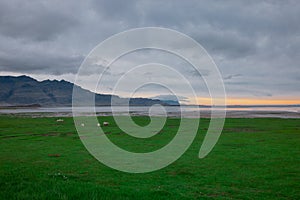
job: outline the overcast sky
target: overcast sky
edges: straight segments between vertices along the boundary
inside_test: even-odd
[[[127,1],[105,0],[69,1],[52,0],[48,1],[35,0],[31,1],[0,0],[0,71],[2,75],[16,75],[25,74],[41,80],[46,79],[64,79],[73,81],[79,67],[86,55],[98,44],[112,35],[132,28],[154,26],[169,28],[179,31],[193,38],[203,46],[215,61],[224,79],[227,94],[231,98],[286,99],[300,99],[299,91],[300,87],[300,1],[260,1],[203,1],[195,0],[159,1],[151,0]],[[139,53],[126,59],[138,60],[138,64],[150,60],[148,55],[161,61],[170,60],[166,63],[177,65],[177,69],[183,68],[187,76],[193,76],[193,72],[184,64],[180,65],[181,61],[175,62],[171,56],[151,52]],[[93,90],[93,83],[88,82],[84,87]],[[120,62],[117,68],[122,68],[123,64],[128,62]],[[164,93],[155,94],[153,87],[151,95],[156,96]],[[110,89],[108,85],[103,92],[108,93]],[[93,72],[86,77],[96,76]],[[185,99],[184,93],[180,98]],[[126,92],[120,95],[126,96]],[[126,66],[121,73],[126,70]]]

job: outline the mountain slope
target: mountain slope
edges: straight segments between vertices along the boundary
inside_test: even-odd
[[[0,104],[5,106],[10,105],[14,106],[19,105],[28,105],[37,104],[43,106],[72,106],[72,96],[73,88],[74,84],[63,80],[59,81],[55,80],[51,81],[52,80],[39,81],[27,76],[21,76],[17,77],[9,76],[0,76]],[[134,105],[139,106],[145,105],[162,104],[166,105],[167,104],[159,100],[155,100],[144,98],[131,98],[130,101],[130,105]],[[106,105],[110,105],[112,96],[113,95],[95,94],[95,103],[97,106]],[[80,93],[82,97],[82,102],[90,95],[94,95],[93,93],[80,87],[75,85]],[[129,99],[121,98],[117,96],[113,96],[115,101],[117,105],[124,105]]]

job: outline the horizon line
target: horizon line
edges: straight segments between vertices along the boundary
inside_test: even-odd
[[[291,98],[276,98],[278,99],[272,98],[266,99],[260,98],[250,98],[252,97],[244,98],[236,98],[232,97],[230,98],[226,98],[226,104],[224,104],[228,107],[235,106],[246,106],[250,107],[269,106],[300,106],[300,97],[299,99]],[[210,98],[202,97],[198,97],[197,99],[193,101],[191,100],[189,104],[180,103],[180,100],[178,101],[180,105],[195,106],[204,106],[211,107],[212,105],[212,99]],[[16,77],[16,78],[24,76],[35,80],[36,81],[40,82],[49,80],[64,81],[74,84],[73,82],[67,80],[61,79],[62,80],[54,79],[46,79],[41,81],[37,79],[32,77],[29,75],[24,74],[22,75],[0,75],[0,77]],[[108,93],[98,93],[97,91],[93,91],[91,90],[78,85],[79,86],[84,89],[94,93],[96,94],[109,95],[116,95],[120,97],[127,98],[144,98],[153,99],[155,98],[144,96],[128,97],[121,95],[114,94]],[[220,105],[216,104],[213,106],[223,106],[223,104]],[[199,102],[203,102],[204,103],[199,103]]]

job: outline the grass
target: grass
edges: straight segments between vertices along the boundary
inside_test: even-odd
[[[300,119],[227,119],[221,138],[211,153],[205,159],[198,159],[199,149],[203,139],[209,123],[209,119],[201,119],[200,126],[196,139],[186,153],[174,163],[161,170],[144,174],[129,174],[110,169],[93,158],[83,146],[76,132],[72,118],[63,118],[64,122],[60,123],[56,122],[56,118],[35,118],[0,116],[0,199],[7,199],[300,199]],[[171,141],[181,120],[170,118],[162,131],[157,135],[149,139],[134,139],[124,133],[115,125],[112,117],[100,117],[99,121],[110,121],[110,127],[104,127],[108,137],[122,148],[136,152],[152,151],[161,147]],[[146,125],[150,120],[146,117],[135,117],[134,120],[141,125]]]

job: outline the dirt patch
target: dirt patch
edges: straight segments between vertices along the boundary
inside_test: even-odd
[[[58,154],[48,154],[49,157],[60,157],[62,155]]]
[[[41,134],[34,134],[37,135],[48,137],[47,136],[49,137],[54,136],[62,136],[60,137],[69,136],[74,136],[75,134],[71,132],[64,133],[50,132],[51,133]]]
[[[0,136],[0,139],[4,139],[13,138],[20,137],[35,136],[41,136],[46,137],[61,136],[61,137],[68,136],[74,136],[75,134],[70,132],[64,133],[60,133],[52,132],[50,133],[46,133],[42,134],[38,133],[30,133],[15,135],[6,135]]]
[[[233,133],[231,132],[238,133],[253,133],[261,131],[259,130],[247,127],[240,127],[238,128],[225,128],[222,130],[226,132],[230,132]]]
[[[38,135],[47,137],[50,136],[58,136],[61,134],[57,133],[47,133],[45,134],[32,134],[34,135]]]
[[[178,128],[180,126],[178,125],[169,125],[166,127],[171,128]]]

